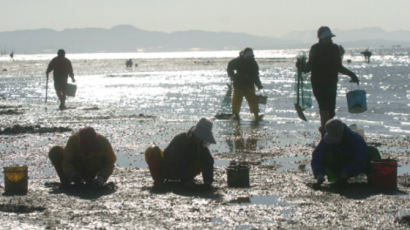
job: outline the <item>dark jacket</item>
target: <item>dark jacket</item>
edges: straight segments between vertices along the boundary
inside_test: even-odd
[[[341,163],[345,162],[342,168],[342,174],[346,175],[349,177],[353,177],[361,173],[365,172],[367,164],[368,159],[367,150],[367,145],[362,137],[358,134],[354,132],[349,128],[345,125],[345,132],[342,143],[338,145],[334,145],[325,143],[323,138],[313,152],[311,164],[313,172],[315,178],[319,175],[325,175],[325,153],[331,152],[336,155],[337,159],[341,159]]]
[[[58,56],[54,58],[53,58],[49,64],[46,73],[49,74],[52,70],[53,72],[54,79],[59,78],[63,78],[67,79],[69,77],[67,76],[74,77],[73,69],[72,66],[71,61],[63,56]]]
[[[318,83],[325,84],[336,84],[338,80],[338,72],[349,76],[352,78],[357,78],[353,72],[346,68],[342,64],[342,54],[340,50],[340,46],[331,42],[332,43],[328,43],[318,42],[311,47],[309,54],[309,59],[306,66],[302,72],[311,72],[311,81],[313,85]]]
[[[246,58],[239,56],[228,63],[227,71],[228,75],[233,82],[233,86],[238,89],[247,88],[256,86],[261,87],[261,82],[259,78],[259,68],[257,63],[254,58]]]
[[[206,148],[199,144],[195,142],[194,138],[191,132],[188,132],[179,134],[173,138],[173,139],[164,151],[164,163],[166,168],[164,177],[167,179],[175,179],[180,180],[184,182],[191,180],[197,175],[202,172],[203,182],[210,185],[213,181],[213,167],[214,161],[208,148]]]

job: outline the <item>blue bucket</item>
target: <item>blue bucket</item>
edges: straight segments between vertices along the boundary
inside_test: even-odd
[[[367,110],[366,95],[366,91],[358,89],[357,90],[353,90],[348,92],[346,96],[347,96],[348,111],[351,113],[361,113]]]

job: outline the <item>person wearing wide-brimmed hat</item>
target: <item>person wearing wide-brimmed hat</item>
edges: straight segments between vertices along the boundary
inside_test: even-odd
[[[312,158],[311,163],[313,174],[319,186],[324,180],[325,174],[330,182],[336,182],[337,185],[342,185],[346,183],[348,178],[356,176],[361,173],[365,173],[368,165],[368,148],[365,141],[361,135],[351,130],[348,126],[338,119],[330,119],[325,125],[324,135],[320,142],[312,153]]]
[[[80,185],[84,183],[91,185],[103,186],[113,172],[116,157],[108,140],[103,136],[95,132],[95,130],[91,127],[85,127],[78,132],[74,133],[69,139],[65,147],[57,146],[52,147],[49,152],[49,158],[53,165],[60,179],[62,188],[65,188],[71,185]]]
[[[214,161],[208,147],[216,142],[212,133],[212,122],[202,117],[196,125],[192,127],[186,132],[181,133],[174,137],[163,152],[159,147],[154,145],[149,147],[145,152],[145,159],[149,167],[152,176],[154,180],[154,187],[158,187],[167,181],[178,181],[188,185],[193,185],[193,179],[202,172],[203,182],[205,185],[210,186],[213,182],[213,167]]]
[[[326,26],[322,26],[318,30],[317,34],[319,42],[313,45],[310,49],[308,62],[305,64],[297,62],[296,66],[304,72],[311,72],[311,80],[313,93],[319,105],[319,112],[321,121],[320,132],[322,132],[325,124],[327,121],[335,116],[335,110],[337,90],[338,73],[341,73],[350,76],[352,82],[360,83],[358,77],[351,71],[346,68],[342,65],[342,53],[339,45],[333,43],[332,39],[335,35],[331,32],[330,28]]]

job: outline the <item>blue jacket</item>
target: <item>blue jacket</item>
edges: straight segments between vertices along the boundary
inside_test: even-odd
[[[341,173],[350,177],[356,176],[361,173],[365,172],[368,162],[367,145],[362,137],[358,134],[352,131],[349,127],[345,126],[345,135],[341,144],[338,145],[325,143],[323,138],[313,152],[311,164],[313,172],[315,179],[319,175],[325,175],[325,153],[330,152],[336,155],[338,159],[341,159],[341,163],[344,162],[343,168]]]

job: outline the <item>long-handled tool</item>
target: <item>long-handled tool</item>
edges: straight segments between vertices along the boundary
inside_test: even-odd
[[[296,110],[299,118],[305,121],[307,121],[307,120],[299,103],[300,101],[299,93],[300,89],[302,74],[302,70],[301,72],[300,68],[297,68],[297,95],[296,104],[294,104]]]
[[[46,76],[46,85],[45,100],[45,105],[47,103],[48,89],[48,76]]]

